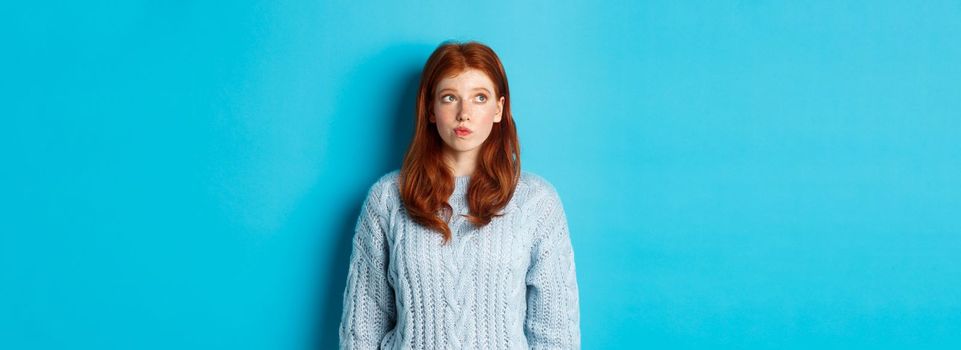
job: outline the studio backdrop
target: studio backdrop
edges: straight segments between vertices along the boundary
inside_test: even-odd
[[[382,175],[399,167],[412,132],[414,100],[420,71],[430,52],[444,40],[478,40],[492,47],[502,58],[508,75],[524,170],[540,175],[555,185],[568,215],[580,289],[582,342],[585,349],[956,348],[961,344],[961,9],[959,1],[696,1],[372,2],[324,1],[97,1],[64,3],[16,2],[0,5],[0,205],[0,349],[328,349],[336,347],[353,229],[368,187]]]

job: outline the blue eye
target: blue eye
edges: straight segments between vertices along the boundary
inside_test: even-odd
[[[484,102],[488,99],[487,98],[485,95],[481,94],[482,95],[478,95],[477,98],[479,102]]]
[[[441,97],[441,100],[444,102],[453,102],[453,96],[451,95],[445,95]]]

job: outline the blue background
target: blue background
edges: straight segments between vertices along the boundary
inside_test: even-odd
[[[0,349],[334,348],[353,227],[367,188],[383,173],[398,168],[410,135],[414,95],[421,66],[435,46],[445,39],[480,40],[495,48],[507,68],[525,167],[555,184],[568,214],[578,270],[584,348],[956,348],[961,342],[961,10],[958,1],[782,2],[525,2],[277,2],[96,1],[77,3],[0,4],[1,171],[0,176]]]

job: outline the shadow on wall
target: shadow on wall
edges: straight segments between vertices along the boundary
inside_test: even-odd
[[[400,167],[413,133],[416,96],[423,64],[435,46],[410,44],[391,47],[363,59],[344,81],[335,118],[347,118],[334,124],[350,129],[345,132],[339,127],[330,134],[338,136],[329,140],[327,153],[364,163],[360,165],[362,176],[331,174],[351,168],[347,166],[325,167],[323,179],[340,179],[343,184],[354,187],[344,201],[325,203],[324,208],[336,209],[328,216],[334,219],[320,225],[320,229],[335,233],[326,235],[328,239],[322,241],[317,253],[326,260],[326,279],[317,281],[319,296],[318,309],[310,317],[315,319],[312,335],[312,347],[316,349],[337,349],[339,340],[339,330],[343,308],[343,297],[356,222],[369,187],[382,175]],[[373,142],[381,145],[370,150],[370,154],[356,154],[358,149],[365,149],[364,145]],[[333,201],[329,196],[324,196],[323,201]]]

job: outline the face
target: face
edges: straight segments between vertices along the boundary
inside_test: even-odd
[[[469,69],[451,77],[446,77],[439,81],[433,93],[432,111],[429,116],[429,120],[436,125],[437,130],[445,145],[445,153],[451,156],[470,155],[476,155],[480,147],[490,134],[493,124],[501,121],[504,101],[504,97],[496,98],[493,81],[483,72],[475,69]]]

